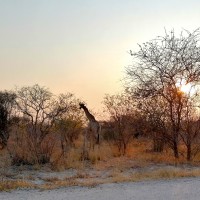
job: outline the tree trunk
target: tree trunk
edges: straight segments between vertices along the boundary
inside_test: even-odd
[[[153,137],[153,151],[156,152],[162,152],[164,148],[164,141],[163,136],[162,136],[158,133],[154,132]]]
[[[188,144],[187,147],[187,161],[191,161],[191,144]]]
[[[164,144],[163,140],[159,139],[154,139],[153,142],[153,151],[156,152],[163,152]]]
[[[123,155],[127,154],[126,153],[127,146],[125,142],[123,144]]]
[[[179,158],[179,154],[177,141],[175,139],[173,145],[174,156],[175,158]]]

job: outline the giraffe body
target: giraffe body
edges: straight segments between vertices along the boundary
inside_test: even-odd
[[[94,143],[99,144],[100,134],[101,128],[99,123],[95,118],[89,111],[86,106],[82,103],[78,104],[80,105],[80,109],[83,109],[87,118],[89,121],[88,125],[85,131],[84,138],[84,151],[86,151],[88,140],[90,141],[90,149],[92,146],[94,150],[94,145],[96,144]]]

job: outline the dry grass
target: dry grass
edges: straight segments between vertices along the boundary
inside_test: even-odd
[[[157,170],[150,173],[137,173],[133,174],[131,178],[133,181],[146,180],[164,179],[182,178],[185,177],[199,177],[200,175],[200,170],[194,170],[176,169],[159,169],[161,170]]]
[[[112,149],[108,144],[104,143],[103,143],[99,146],[95,146],[94,150],[92,149],[89,150],[89,160],[90,160],[92,164],[95,164],[99,162],[97,161],[105,161],[113,157],[113,154]]]
[[[60,180],[59,178],[55,177],[45,177],[40,179],[46,182],[53,182],[53,183]]]
[[[180,157],[179,159],[175,159],[172,151],[169,147],[165,147],[164,151],[161,153],[157,153],[152,151],[152,141],[147,139],[140,139],[138,140],[134,140],[129,147],[127,154],[127,155],[130,159],[139,160],[139,161],[144,163],[161,164],[167,164],[176,166],[179,165],[184,164],[188,164],[188,162],[184,156],[183,155],[183,151],[185,156],[185,149],[184,145],[180,145],[179,147],[180,153]],[[190,164],[194,164],[194,162],[190,162]]]
[[[191,177],[199,177],[200,175],[200,170],[193,170],[173,169],[161,169],[151,172],[137,172],[132,174],[128,176],[117,170],[112,173],[108,178],[104,179],[91,179],[93,178],[83,176],[75,178],[75,177],[71,178],[67,178],[63,180],[58,180],[54,179],[50,184],[49,182],[41,185],[37,188],[44,190],[54,189],[62,187],[73,186],[91,187],[95,187],[101,184],[110,183],[132,182],[136,182],[146,180],[170,179],[176,178]]]
[[[56,189],[61,187],[76,186],[80,184],[75,180],[69,179],[67,180],[58,180],[51,182],[43,184],[38,186],[37,188],[43,190],[47,190]]]
[[[76,175],[72,177],[72,178],[76,179],[74,178],[81,179],[85,179],[90,177],[90,175],[86,172],[84,172],[78,171]]]
[[[62,187],[75,186],[94,187],[100,184],[116,182],[130,182],[146,180],[169,179],[187,177],[200,177],[200,169],[194,168],[193,166],[199,166],[200,153],[193,162],[187,163],[184,157],[174,160],[173,152],[170,149],[166,148],[163,153],[155,153],[151,151],[152,147],[151,141],[147,139],[140,139],[138,140],[134,140],[128,147],[126,156],[119,156],[116,147],[103,143],[99,149],[97,145],[94,150],[89,151],[89,161],[81,161],[81,152],[82,150],[81,145],[71,149],[64,158],[58,159],[51,167],[38,165],[32,166],[32,170],[37,170],[24,175],[23,173],[26,169],[25,166],[18,166],[17,170],[22,174],[22,177],[18,176],[9,170],[11,165],[9,153],[0,151],[0,191],[7,191],[19,188],[31,188],[44,190],[48,190]],[[51,173],[51,170],[58,171],[68,170],[70,168],[76,169],[76,174],[69,176],[65,175],[61,178],[55,174],[46,178],[39,178],[45,182],[42,184],[30,183],[38,179],[37,172]],[[183,146],[180,151],[184,151]],[[18,180],[14,180],[17,176]]]
[[[33,184],[32,184],[29,182],[22,180],[8,180],[6,181],[1,181],[0,184],[0,191],[9,191],[14,189],[25,188],[33,188],[37,187]]]
[[[54,155],[54,160],[55,160],[52,164],[52,169],[56,171],[62,171],[70,168],[77,169],[82,169],[83,167],[83,163],[81,161],[81,149],[77,148],[78,149],[71,148],[66,154],[64,157],[58,157],[60,156],[56,157]]]
[[[1,150],[0,153],[0,176],[6,176],[10,174],[8,171],[8,170],[11,165],[11,160],[8,152],[5,148],[4,150]]]
[[[57,158],[54,155],[54,160],[56,160],[56,162],[53,162],[52,169],[56,171],[62,171],[71,168],[80,170],[85,168],[88,166],[88,162],[83,162],[81,158],[82,152],[83,152],[82,145],[80,146],[75,148],[71,148],[68,152],[65,157]],[[90,164],[94,165],[98,163],[100,161],[105,161],[113,157],[112,152],[112,150],[108,144],[102,143],[101,146],[96,145],[94,149],[89,149],[88,147],[88,159],[90,163]]]
[[[162,169],[151,172],[136,172],[129,176],[125,176],[125,175],[120,173],[118,174],[114,174],[116,175],[112,177],[112,182],[136,182],[146,180],[150,180],[167,179],[181,178],[188,177],[199,177],[200,175],[200,170],[192,170],[174,169]]]
[[[29,182],[23,180],[9,181],[4,181],[0,182],[0,191],[9,191],[14,189],[23,188],[27,188],[45,190],[50,190],[62,187],[76,186],[89,187],[95,187],[100,184],[111,183],[130,182],[134,182],[146,180],[170,179],[176,178],[191,177],[199,177],[200,175],[200,169],[190,170],[178,169],[174,168],[172,169],[163,169],[155,170],[151,172],[138,172],[127,175],[122,172],[118,170],[116,170],[105,179],[99,177],[99,179],[94,179],[88,175],[86,174],[79,174],[73,177],[67,177],[62,180],[61,180],[56,177],[48,178],[44,178],[45,183],[40,185],[33,184]]]

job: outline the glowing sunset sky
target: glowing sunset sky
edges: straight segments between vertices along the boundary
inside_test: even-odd
[[[154,38],[158,35],[164,35],[164,27],[168,30],[175,29],[175,32],[179,32],[183,28],[193,31],[200,26],[200,0],[168,0],[164,1],[160,0],[0,0],[0,90],[12,89],[16,86],[32,85],[36,83],[42,86],[47,86],[54,94],[70,92],[85,100],[90,108],[98,112],[105,93],[113,94],[121,90],[122,86],[120,80],[124,75],[124,67],[132,63],[132,57],[126,52],[131,49],[137,51],[137,43],[142,43]]]

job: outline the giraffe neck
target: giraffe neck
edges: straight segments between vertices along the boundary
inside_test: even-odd
[[[96,121],[94,116],[90,113],[86,107],[83,108],[87,118],[88,118],[89,121]]]

